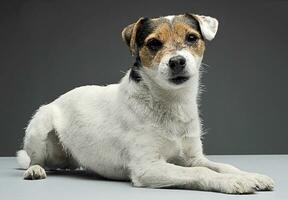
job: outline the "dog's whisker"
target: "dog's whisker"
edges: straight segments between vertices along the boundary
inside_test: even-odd
[[[120,69],[120,73],[125,74],[128,72],[121,70]]]
[[[205,67],[211,67],[211,66],[203,62],[200,64]]]

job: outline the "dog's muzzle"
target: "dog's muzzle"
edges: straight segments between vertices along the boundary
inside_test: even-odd
[[[189,79],[189,76],[187,75],[185,75],[186,59],[182,56],[178,55],[171,58],[170,59],[168,65],[171,71],[171,79],[170,77],[169,81],[175,84],[181,84],[185,82]]]

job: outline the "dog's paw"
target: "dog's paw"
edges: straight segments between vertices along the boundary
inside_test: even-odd
[[[275,184],[273,180],[269,177],[265,175],[254,173],[245,173],[244,177],[245,175],[248,178],[252,179],[255,183],[255,189],[258,191],[272,191],[274,187]]]
[[[225,175],[225,177],[223,177],[219,180],[218,188],[215,190],[223,193],[234,194],[251,194],[255,192],[255,186],[256,188],[255,182],[250,178],[240,175]]]
[[[31,180],[45,179],[47,176],[45,170],[39,165],[33,165],[29,167],[24,174],[24,179]]]

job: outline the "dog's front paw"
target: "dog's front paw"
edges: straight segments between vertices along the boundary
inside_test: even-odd
[[[250,178],[240,175],[225,175],[225,177],[221,177],[218,182],[218,186],[216,187],[216,191],[217,191],[230,194],[251,194],[255,192],[255,188],[256,186],[254,181]]]
[[[41,179],[45,179],[47,177],[46,174],[45,170],[39,165],[33,165],[29,167],[24,174],[24,179],[33,180]]]
[[[265,175],[254,173],[245,173],[244,177],[245,175],[246,177],[251,179],[254,180],[256,187],[254,188],[258,191],[272,191],[274,187],[275,184],[273,180],[269,177]]]

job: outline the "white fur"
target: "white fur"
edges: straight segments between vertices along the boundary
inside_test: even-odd
[[[200,25],[201,32],[205,39],[210,40],[214,39],[215,36],[217,32],[219,23],[218,24],[218,20],[212,17],[208,16],[198,15],[194,15],[194,17],[196,17]]]
[[[28,169],[28,168],[30,164],[31,160],[26,151],[22,150],[21,150],[17,152],[17,161],[21,168],[24,169]]]
[[[42,106],[36,113],[27,127],[24,142],[24,149],[18,153],[19,164],[26,169],[28,162],[31,166],[24,176],[34,179],[47,177],[41,167],[52,166],[56,168],[74,168],[78,165],[93,171],[105,177],[120,180],[131,180],[135,186],[141,186],[158,188],[165,187],[172,187],[218,191],[228,193],[250,193],[256,190],[268,190],[273,188],[273,181],[265,176],[247,173],[229,165],[212,162],[206,159],[202,152],[201,131],[201,122],[199,116],[197,98],[202,57],[197,57],[185,50],[180,50],[164,56],[160,63],[148,68],[142,66],[140,73],[143,81],[137,82],[129,79],[130,70],[122,79],[120,83],[106,86],[86,86],[77,88],[61,96],[50,104]],[[181,55],[186,58],[186,74],[191,77],[188,81],[180,85],[176,85],[169,82],[169,69],[167,65],[170,58],[176,55]],[[31,159],[30,163],[27,153]]]
[[[39,165],[34,165],[30,167],[29,168],[24,174],[24,179],[33,179],[31,180],[38,179],[43,179],[47,177],[45,170]]]
[[[176,15],[168,15],[170,16],[165,16],[165,18],[169,20],[171,22],[172,22],[175,16]]]

